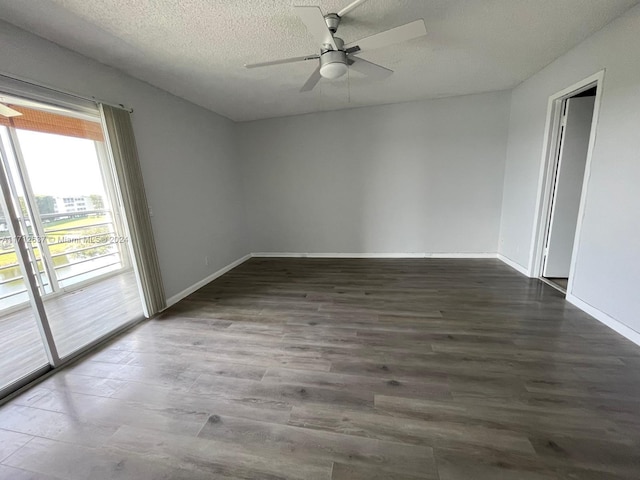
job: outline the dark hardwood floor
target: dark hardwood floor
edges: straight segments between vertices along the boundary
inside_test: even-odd
[[[252,259],[185,299],[156,320],[145,322],[100,350],[51,377],[0,408],[0,477],[14,479],[340,479],[541,480],[545,479],[606,480],[640,478],[640,349],[565,301],[560,293],[538,280],[527,279],[496,260],[438,260]]]
[[[558,286],[565,291],[567,290],[568,286],[568,278],[561,278],[554,277],[550,278],[547,278],[547,280],[554,284]]]

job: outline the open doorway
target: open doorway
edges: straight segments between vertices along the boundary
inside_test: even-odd
[[[588,176],[588,168],[590,152],[593,144],[599,99],[599,90],[600,77],[588,79],[573,87],[557,94],[550,99],[550,118],[546,152],[545,175],[542,192],[542,203],[535,269],[536,276],[565,294],[570,291],[575,253],[580,223],[585,186]]]

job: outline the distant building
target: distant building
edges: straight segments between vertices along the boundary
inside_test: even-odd
[[[55,213],[75,213],[93,210],[96,208],[90,196],[78,196],[76,197],[55,197]]]

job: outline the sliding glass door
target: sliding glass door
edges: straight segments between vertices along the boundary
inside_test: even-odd
[[[31,268],[31,274],[35,272],[34,264],[38,263],[32,260],[26,264],[17,249],[16,241],[22,234],[22,230],[15,231],[16,226],[20,229],[20,225],[12,223],[9,208],[16,210],[17,205],[13,203],[6,177],[3,175],[5,181],[0,183],[0,382],[0,392],[11,384],[27,378],[38,371],[48,368],[49,361],[33,309],[21,307],[28,304],[31,292],[27,280],[27,269]],[[6,153],[0,144],[0,160],[5,163]]]
[[[0,221],[0,314],[4,313],[0,326],[0,388],[50,363],[52,358],[63,359],[143,314],[131,263],[124,219],[120,211],[117,192],[107,151],[98,108],[75,111],[0,93],[0,103],[10,115],[0,115],[0,147],[2,154],[3,211]],[[19,362],[20,366],[11,373],[8,364]],[[31,283],[26,280],[30,271],[33,279]]]

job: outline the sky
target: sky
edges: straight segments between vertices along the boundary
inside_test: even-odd
[[[94,194],[105,196],[98,159],[93,140],[24,130],[17,130],[20,145],[27,168],[33,191],[35,195],[65,196],[82,196]],[[3,132],[3,142],[6,146],[5,133]]]

